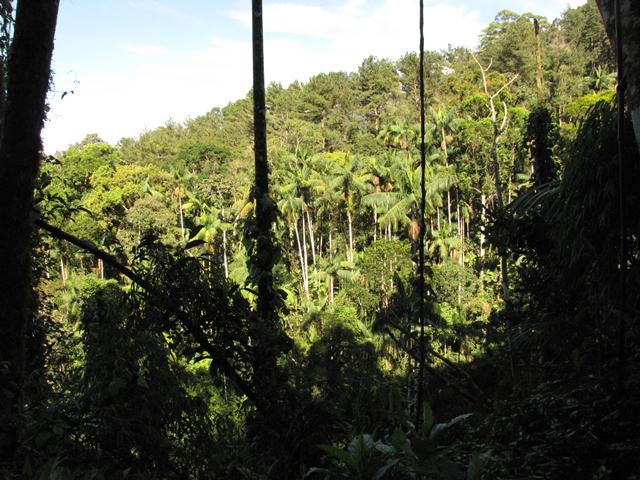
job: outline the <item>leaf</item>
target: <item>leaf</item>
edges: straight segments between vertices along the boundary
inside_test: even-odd
[[[468,466],[467,473],[467,480],[480,480],[481,472],[481,461],[479,453],[475,453],[471,459]]]
[[[303,478],[305,479],[316,473],[321,473],[325,475],[323,479],[327,480],[330,478],[330,474],[329,470],[323,468],[313,467],[306,472],[306,473]]]
[[[406,448],[407,442],[407,436],[400,428],[396,428],[390,438],[391,443],[397,452],[402,451]]]
[[[423,432],[430,432],[435,422],[435,417],[433,416],[433,412],[429,404],[425,402],[423,409],[423,415],[424,421],[423,425],[424,429]]]
[[[472,413],[466,413],[468,414],[463,414],[453,418],[449,422],[436,424],[431,431],[429,438],[434,441],[435,439],[440,433],[449,429],[455,425],[465,420],[474,414]]]
[[[385,455],[392,455],[394,454],[396,450],[393,446],[386,444],[382,442],[376,442],[374,446],[376,450]]]
[[[351,459],[349,453],[344,450],[331,445],[319,445],[318,447],[328,453],[331,457],[344,463],[349,464]]]
[[[373,477],[373,480],[378,480],[382,479],[388,470],[394,466],[399,463],[400,459],[395,458],[391,460],[386,464],[382,467],[378,469],[375,473]]]
[[[146,380],[143,376],[139,375],[137,379],[137,385],[148,390],[149,386]]]

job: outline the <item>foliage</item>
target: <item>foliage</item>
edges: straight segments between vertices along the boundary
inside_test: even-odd
[[[585,478],[626,478],[636,451],[629,413],[637,411],[637,356],[626,362],[629,399],[623,404],[610,395],[611,378],[619,371],[617,355],[620,236],[614,117],[611,86],[612,58],[592,0],[550,23],[538,14],[501,11],[482,34],[479,51],[453,47],[426,54],[427,104],[426,225],[427,278],[425,383],[430,404],[450,422],[436,424],[429,409],[418,429],[407,420],[415,415],[420,356],[418,297],[415,278],[420,222],[418,55],[410,52],[395,61],[368,56],[355,72],[327,72],[288,86],[273,84],[266,89],[271,198],[263,197],[270,232],[257,228],[252,171],[252,94],[183,123],[172,122],[111,146],[92,134],[44,164],[36,196],[39,216],[77,238],[73,244],[46,235],[37,243],[40,313],[30,329],[32,383],[25,391],[25,437],[15,463],[0,466],[0,476],[46,478],[321,478],[481,478],[536,478],[579,474]],[[627,315],[637,315],[638,280],[637,152],[628,147],[624,171],[627,256]],[[516,73],[519,79],[497,97],[497,123],[507,120],[497,142],[480,72],[472,54],[488,65],[487,90],[497,91]],[[256,314],[260,274],[274,267],[268,319]],[[509,256],[510,302],[500,302],[500,255]],[[540,21],[542,86],[540,91],[533,19]],[[638,327],[629,322],[627,346],[637,345]],[[509,206],[496,209],[498,185]],[[494,183],[494,151],[501,182]],[[258,256],[257,241],[270,248]]]
[[[370,434],[360,434],[348,442],[346,450],[332,445],[321,445],[320,448],[326,452],[335,466],[328,468],[311,468],[304,477],[318,477],[318,474],[324,474],[324,479],[343,478],[367,480],[417,478],[450,479],[462,479],[466,477],[461,467],[447,458],[447,448],[439,444],[440,435],[468,418],[471,414],[460,415],[445,423],[435,423],[430,407],[426,405],[423,425],[418,429],[408,422],[406,429],[396,428],[383,440],[375,440]],[[468,478],[472,479],[478,476],[477,465],[470,469]]]

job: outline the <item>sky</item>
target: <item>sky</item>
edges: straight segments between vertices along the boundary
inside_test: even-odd
[[[50,110],[43,134],[45,152],[52,154],[80,141],[89,133],[97,133],[102,139],[113,144],[124,137],[133,137],[171,121],[182,122],[245,96],[251,87],[251,0],[61,0],[52,68],[54,85],[49,97]],[[394,60],[418,47],[418,0],[264,0],[265,74],[267,83],[278,82],[285,86],[295,80],[306,81],[315,74],[331,71],[355,71],[368,55]],[[430,50],[446,49],[448,45],[474,47],[481,32],[501,9],[540,14],[551,20],[560,16],[566,8],[584,4],[587,0],[425,0],[425,47]]]

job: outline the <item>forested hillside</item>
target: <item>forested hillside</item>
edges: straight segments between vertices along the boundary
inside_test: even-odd
[[[417,264],[420,239],[420,58],[412,51],[396,59],[364,58],[356,72],[326,72],[288,86],[270,84],[266,92],[271,197],[277,208],[272,251],[277,328],[270,328],[256,312],[255,215],[252,94],[182,123],[173,122],[110,146],[97,133],[44,160],[37,183],[33,266],[37,301],[28,329],[22,431],[17,451],[0,465],[2,478],[432,479],[637,478],[639,467],[637,317],[640,295],[638,186],[640,162],[630,120],[625,120],[623,195],[618,182],[614,55],[594,0],[552,22],[532,13],[498,12],[474,51],[457,47],[426,53],[426,210],[427,316],[424,376],[420,378]],[[422,382],[427,400],[418,416],[417,390]]]

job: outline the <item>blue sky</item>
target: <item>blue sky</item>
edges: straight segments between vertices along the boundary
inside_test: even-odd
[[[113,144],[123,137],[134,137],[171,119],[180,122],[244,96],[251,86],[250,0],[61,0],[54,56],[54,89],[49,98],[51,109],[43,135],[45,150],[52,153],[80,140],[88,133],[96,133]],[[265,0],[265,63],[267,82],[275,81],[287,84],[294,80],[305,81],[316,73],[334,70],[354,71],[367,55],[393,59],[417,48],[418,0]],[[440,1],[426,0],[426,48],[444,49],[448,44],[474,46],[478,35],[499,10],[507,8],[522,13],[528,11],[556,19],[566,7],[584,4],[586,0],[446,0]],[[75,92],[62,98],[64,91]]]

